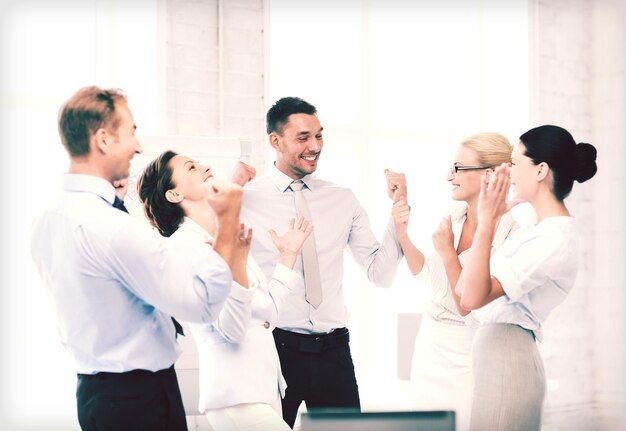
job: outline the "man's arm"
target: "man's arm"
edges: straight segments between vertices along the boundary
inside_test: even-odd
[[[127,224],[113,234],[108,241],[102,241],[108,245],[99,251],[87,250],[86,252],[107,260],[107,265],[122,285],[147,304],[182,320],[200,323],[209,323],[214,321],[231,289],[232,273],[225,260],[210,247],[202,244],[198,247],[188,243],[165,239],[157,235],[143,223],[129,217]],[[87,247],[91,247],[92,241],[88,238],[81,240],[82,232],[76,232],[77,239]]]
[[[370,281],[379,287],[389,287],[392,285],[398,265],[403,256],[401,247],[396,235],[394,223],[391,217],[387,225],[382,242],[378,241],[371,229],[369,219],[365,211],[357,202],[357,207],[353,216],[351,229],[348,240],[348,245],[354,258],[361,267],[365,270]]]
[[[231,174],[230,180],[234,183],[243,186],[250,181],[256,177],[256,169],[252,166],[245,163],[239,160],[232,169]]]

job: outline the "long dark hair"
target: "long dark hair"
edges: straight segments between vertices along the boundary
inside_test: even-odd
[[[139,180],[137,185],[139,196],[143,204],[144,212],[154,227],[164,236],[169,237],[176,231],[182,222],[184,217],[184,213],[182,208],[178,204],[168,201],[165,196],[166,192],[175,187],[172,178],[172,171],[169,165],[170,160],[178,154],[169,150],[164,152],[146,166]]]
[[[558,126],[550,125],[544,125],[530,130],[520,136],[520,140],[524,145],[526,149],[525,155],[531,159],[536,166],[543,162],[548,164],[553,174],[553,193],[558,200],[562,201],[568,196],[572,189],[574,180],[581,183],[593,177],[597,171],[596,159],[597,151],[593,145],[586,143],[576,143],[568,131]]]

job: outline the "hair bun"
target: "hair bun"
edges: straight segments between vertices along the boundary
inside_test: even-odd
[[[575,179],[580,183],[588,180],[596,174],[597,170],[596,158],[597,152],[596,148],[592,145],[587,143],[580,143],[575,146],[576,154],[576,172]]]

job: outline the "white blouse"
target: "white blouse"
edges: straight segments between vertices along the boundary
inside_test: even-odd
[[[492,256],[490,263],[491,273],[502,285],[505,295],[473,312],[481,324],[499,322],[516,324],[533,331],[537,340],[541,341],[542,337],[541,326],[552,310],[565,299],[575,282],[578,265],[578,246],[574,218],[566,216],[549,217],[535,225],[520,229]]]
[[[447,277],[445,266],[438,252],[434,250],[426,259],[421,272],[415,277],[431,286],[431,294],[425,312],[436,321],[459,326],[476,323],[471,313],[464,317],[459,314]],[[455,249],[457,250],[464,223],[467,217],[467,204],[463,202],[457,202],[451,208],[449,214],[451,218]],[[492,253],[501,246],[504,241],[519,227],[508,212],[500,220],[492,245]],[[471,251],[471,247],[457,255],[462,266]]]
[[[299,280],[298,274],[284,265],[277,264],[272,278],[268,281],[260,268],[251,257],[248,257],[247,270],[250,285],[247,290],[234,282],[231,293],[216,321],[211,324],[188,324],[197,344],[199,354],[200,394],[199,409],[202,414],[209,409],[217,409],[245,403],[274,403],[279,392],[283,397],[286,384],[281,372],[280,364],[272,333],[277,321],[280,310],[286,298],[291,292],[290,288]],[[180,228],[171,236],[171,240],[186,243],[191,250],[210,246],[213,239],[204,229],[187,217]]]

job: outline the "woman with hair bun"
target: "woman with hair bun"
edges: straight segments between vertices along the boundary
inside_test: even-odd
[[[574,284],[578,265],[577,238],[575,222],[563,201],[572,190],[574,181],[583,182],[593,177],[597,171],[595,146],[584,143],[577,144],[569,132],[559,126],[545,125],[523,133],[513,151],[511,165],[503,164],[490,175],[483,178],[478,204],[478,224],[472,245],[472,252],[463,267],[455,288],[464,308],[472,310],[480,325],[475,335],[472,350],[473,358],[474,390],[470,429],[475,430],[540,430],[546,387],[544,368],[535,341],[542,341],[542,325],[552,310],[565,299]],[[519,202],[529,202],[537,215],[537,224],[518,230],[491,256],[491,245],[497,223],[501,216]],[[511,184],[514,191],[514,202],[506,201]]]

